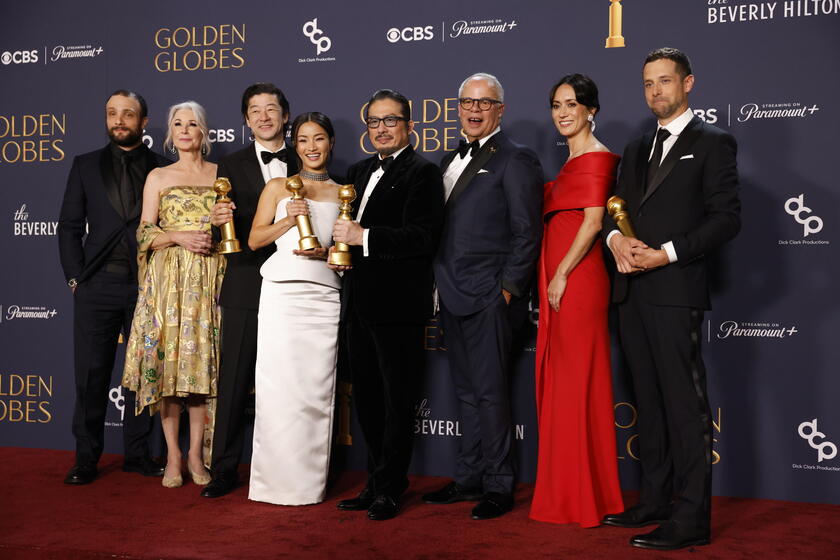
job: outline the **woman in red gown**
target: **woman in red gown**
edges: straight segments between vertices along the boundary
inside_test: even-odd
[[[544,185],[544,235],[539,270],[540,310],[536,357],[536,387],[539,446],[536,487],[530,513],[532,519],[557,523],[577,522],[584,527],[597,526],[605,514],[624,511],[618,477],[608,325],[609,281],[603,259],[599,233],[607,199],[614,187],[619,156],[611,153],[593,136],[594,116],[599,109],[597,86],[588,77],[576,74],[562,78],[553,88],[550,97],[552,117],[555,125],[568,142],[569,158],[555,180]]]

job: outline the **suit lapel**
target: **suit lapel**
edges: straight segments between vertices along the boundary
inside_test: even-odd
[[[352,203],[352,215],[355,220],[357,217],[360,205],[374,168],[378,156],[373,156],[367,160],[364,172],[357,178],[362,180],[356,180],[354,187],[356,191],[356,197]]]
[[[685,155],[700,135],[701,129],[699,125],[700,119],[695,116],[684,129],[677,139],[658,169],[654,180],[642,199],[641,205],[652,196],[668,176],[681,157]]]
[[[157,167],[158,167],[156,159],[151,150],[146,149],[144,155],[144,164],[145,172],[144,177],[147,177],[150,172]],[[139,217],[142,211],[143,193],[143,187],[141,187],[140,195],[137,200],[134,207],[130,213],[130,215],[126,217],[126,222],[130,222]]]
[[[458,151],[452,151],[444,156],[441,162],[440,166],[442,174],[446,174],[446,171],[456,155]]]
[[[114,173],[110,147],[106,146],[101,152],[100,165],[103,188],[108,199],[118,216],[124,219],[121,200],[119,195],[117,182]]]
[[[458,197],[487,162],[499,149],[499,138],[502,133],[500,132],[490,138],[472,159],[460,175],[455,184],[447,202],[447,206],[455,201]]]
[[[248,150],[245,151],[244,156],[241,160],[243,171],[247,177],[248,181],[247,182],[248,185],[254,185],[255,191],[259,196],[265,184],[265,182],[259,162],[257,158],[256,150],[253,142]]]

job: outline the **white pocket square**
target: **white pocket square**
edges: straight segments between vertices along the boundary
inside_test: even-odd
[[[680,160],[691,159],[695,158],[693,154],[688,154],[681,157],[680,156]]]
[[[477,174],[488,173],[490,172],[485,169],[481,169],[477,172],[479,173]]]

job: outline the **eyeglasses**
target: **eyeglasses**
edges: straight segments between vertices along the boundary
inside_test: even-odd
[[[382,118],[374,117],[368,117],[366,120],[367,128],[374,129],[378,128],[381,122],[385,124],[385,126],[391,128],[396,126],[398,122],[403,121],[408,121],[409,119],[403,117],[390,115]]]
[[[461,107],[466,110],[472,110],[476,103],[481,111],[488,111],[494,104],[502,104],[502,101],[484,97],[479,99],[466,97],[463,97],[458,100]]]

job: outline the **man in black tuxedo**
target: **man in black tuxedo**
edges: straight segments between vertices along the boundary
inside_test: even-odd
[[[144,128],[148,122],[146,102],[138,93],[117,89],[106,102],[106,127],[110,142],[105,148],[75,157],[69,176],[60,213],[58,232],[60,259],[67,283],[73,292],[74,306],[74,355],[76,394],[73,427],[76,444],[76,461],[63,482],[70,484],[88,484],[96,478],[98,462],[104,447],[104,425],[119,333],[129,334],[137,297],[136,231],[139,225],[145,179],[151,169],[172,163],[149,150],[141,141]],[[122,470],[150,476],[162,476],[164,468],[150,458],[148,439],[152,424],[150,415],[134,415],[135,393],[123,388],[125,413],[123,421],[124,461]]]
[[[353,204],[354,221],[337,220],[333,233],[335,241],[351,244],[352,268],[344,273],[342,293],[343,343],[352,382],[355,407],[368,449],[368,478],[366,486],[357,498],[339,501],[338,508],[344,510],[367,510],[369,519],[382,520],[393,518],[399,512],[401,496],[408,486],[407,474],[413,446],[413,414],[425,360],[423,341],[425,323],[432,313],[432,260],[438,243],[443,213],[443,190],[438,167],[417,154],[409,143],[409,135],[413,128],[408,100],[401,93],[385,89],[376,92],[368,103],[366,117],[369,138],[377,154],[350,167],[347,181],[356,185],[357,197]]]
[[[513,507],[514,472],[509,394],[509,364],[514,334],[526,318],[530,284],[539,252],[542,230],[543,171],[533,151],[510,140],[499,128],[505,107],[502,86],[494,76],[481,73],[468,77],[459,88],[459,118],[469,142],[462,142],[458,150],[446,156],[441,163],[446,194],[445,224],[434,270],[440,301],[440,311],[452,378],[458,395],[462,436],[454,481],[440,490],[423,496],[426,503],[445,504],[466,500],[481,500],[472,510],[473,519],[487,519],[501,516]]]
[[[274,250],[274,244],[252,252],[247,243],[260,195],[266,183],[273,178],[290,176],[297,173],[297,160],[285,144],[286,127],[289,119],[289,103],[282,91],[272,83],[257,83],[247,87],[242,96],[241,111],[254,139],[250,145],[221,159],[216,176],[228,178],[231,182],[230,203],[217,203],[212,210],[211,223],[217,228],[232,220],[242,251],[227,255],[227,268],[220,295],[222,315],[219,382],[211,470],[212,480],[201,492],[201,496],[213,498],[225,496],[239,484],[237,470],[244,443],[245,412],[248,396],[254,385],[257,337],[257,315],[262,278],[258,270]]]
[[[638,412],[639,439],[642,476],[639,504],[622,513],[606,516],[603,523],[626,528],[660,524],[653,532],[631,538],[632,546],[668,550],[710,542],[712,446],[712,424],[700,347],[703,311],[710,308],[707,257],[736,235],[740,228],[736,142],[731,135],[705,123],[690,111],[687,98],[695,83],[687,55],[671,47],[651,51],[645,62],[643,74],[646,101],[658,120],[657,129],[630,143],[625,150],[616,194],[625,200],[628,213],[638,238],[623,236],[608,216],[605,221],[606,238],[619,272],[614,282],[613,301],[618,303],[620,341],[633,379]]]

